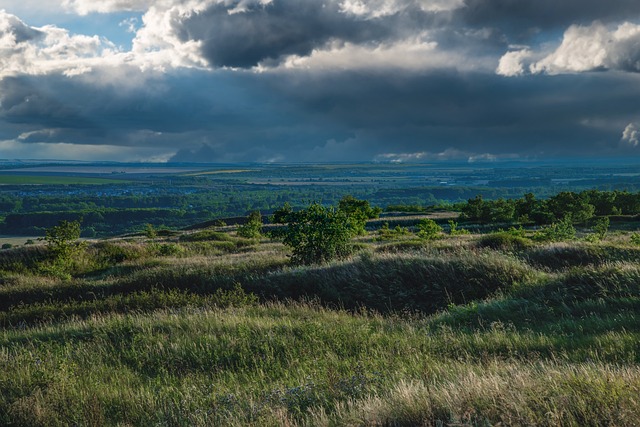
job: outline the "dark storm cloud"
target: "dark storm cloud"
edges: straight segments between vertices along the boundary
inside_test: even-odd
[[[458,9],[457,13],[467,24],[485,26],[502,26],[513,29],[524,29],[535,27],[542,29],[557,27],[563,29],[572,24],[588,24],[595,20],[606,22],[633,19],[637,19],[640,15],[640,2],[636,0],[525,0],[465,0],[465,7]]]
[[[496,155],[517,153],[523,156],[594,155],[618,154],[622,129],[640,116],[640,81],[637,76],[600,73],[575,76],[535,76],[525,79],[512,79],[480,73],[431,72],[427,73],[396,72],[391,80],[388,73],[341,72],[322,75],[311,73],[271,73],[263,74],[228,72],[193,72],[160,82],[156,91],[139,89],[121,94],[111,88],[90,89],[79,80],[38,79],[39,85],[30,85],[23,79],[5,80],[0,88],[2,96],[1,122],[11,121],[16,138],[22,134],[22,142],[62,142],[82,144],[108,144],[135,147],[154,147],[173,154],[173,161],[227,162],[234,161],[273,161],[370,160],[387,153],[460,153],[464,155],[491,153]],[[27,103],[21,93],[30,94]]]
[[[435,21],[435,14],[422,11],[414,2],[407,2],[395,13],[374,18],[352,14],[342,10],[342,2],[331,0],[322,2],[314,0],[275,0],[269,5],[251,4],[243,12],[229,13],[236,5],[216,4],[180,23],[176,31],[182,41],[194,40],[203,42],[202,53],[212,66],[218,67],[222,66],[244,68],[255,66],[262,62],[276,61],[286,55],[307,55],[314,49],[323,47],[329,42],[334,40],[359,44],[378,43],[412,35],[433,25]]]

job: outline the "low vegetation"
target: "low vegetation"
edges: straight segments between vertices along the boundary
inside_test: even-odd
[[[602,425],[631,426],[640,424],[640,319],[640,247],[636,233],[603,221],[580,225],[564,217],[536,229],[510,225],[480,234],[471,231],[473,223],[420,218],[412,225],[365,230],[362,220],[380,213],[352,198],[334,209],[314,204],[303,210],[286,208],[277,213],[278,225],[266,231],[259,213],[248,218],[244,225],[170,233],[150,233],[148,227],[138,236],[81,243],[74,223],[61,223],[47,234],[52,237],[45,243],[9,248],[0,253],[0,425],[168,425],[183,426],[380,425]],[[41,267],[64,255],[64,274]]]

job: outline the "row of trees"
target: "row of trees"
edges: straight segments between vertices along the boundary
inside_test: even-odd
[[[484,200],[480,194],[462,206],[462,219],[484,223],[504,223],[509,222],[532,223],[540,225],[552,223],[567,218],[574,223],[583,223],[596,216],[623,215],[635,215],[640,214],[640,193],[631,193],[624,191],[607,191],[590,190],[581,192],[562,192],[548,199],[538,199],[531,193],[525,194],[521,199],[510,199]]]

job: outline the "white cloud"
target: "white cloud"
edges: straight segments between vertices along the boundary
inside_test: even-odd
[[[362,45],[335,41],[328,46],[314,50],[307,56],[292,55],[287,57],[276,70],[291,70],[300,69],[322,71],[332,70],[395,69],[418,71],[422,70],[443,69],[470,70],[489,69],[492,62],[488,59],[472,57],[461,51],[447,51],[439,49],[438,42],[430,41],[426,34],[419,37],[376,45]],[[268,66],[262,64],[256,68],[259,72],[268,70]]]
[[[624,130],[622,136],[622,141],[636,148],[640,143],[640,127],[635,123],[630,123]]]
[[[98,65],[103,59],[117,55],[116,47],[107,40],[96,36],[72,35],[66,30],[54,26],[30,27],[16,17],[0,10],[0,79],[9,76],[23,74],[40,75],[55,72],[63,73],[69,76],[77,75],[91,70],[93,66]]]
[[[410,6],[415,6],[426,12],[443,12],[456,10],[464,6],[464,0],[343,0],[340,6],[341,12],[369,19],[393,15],[406,9]]]
[[[128,11],[144,11],[154,3],[157,2],[153,0],[62,0],[62,6],[67,10],[72,11],[80,15],[86,15],[92,13],[108,13]]]
[[[507,76],[516,76],[529,72],[534,74],[541,73],[553,75],[571,73],[577,73],[602,70],[614,70],[632,72],[640,72],[640,25],[627,22],[623,23],[616,27],[608,27],[597,21],[588,26],[572,25],[565,31],[561,44],[554,50],[546,53],[544,47],[536,53],[528,49],[511,51],[502,56],[496,73]]]
[[[521,49],[508,52],[501,57],[496,72],[497,74],[505,76],[519,76],[525,74],[525,67],[524,62],[528,60],[532,57],[532,53],[530,49],[526,48]]]

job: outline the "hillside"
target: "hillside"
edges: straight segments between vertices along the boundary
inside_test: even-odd
[[[638,425],[640,421],[640,320],[640,249],[627,231],[611,231],[603,241],[533,242],[531,232],[457,235],[442,234],[435,240],[419,239],[409,230],[392,233],[371,232],[356,239],[354,255],[325,265],[291,266],[287,247],[267,238],[243,239],[228,227],[149,238],[142,236],[91,242],[74,260],[68,275],[44,268],[49,250],[40,244],[0,251],[0,344],[0,425],[257,425]]]

